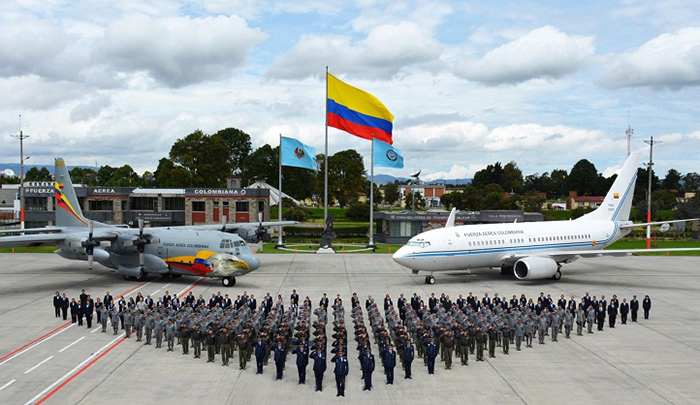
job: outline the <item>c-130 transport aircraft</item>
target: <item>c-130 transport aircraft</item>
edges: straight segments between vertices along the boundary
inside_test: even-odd
[[[700,250],[700,248],[605,250],[603,249],[630,233],[632,228],[637,227],[699,220],[693,219],[634,224],[629,219],[640,157],[638,151],[629,156],[601,205],[595,210],[575,220],[542,222],[463,225],[455,227],[456,209],[452,210],[445,227],[424,232],[413,237],[393,255],[393,261],[411,269],[415,275],[420,271],[433,272],[479,268],[499,267],[504,274],[512,273],[519,280],[551,279],[560,280],[562,264],[570,263],[582,257],[620,256],[653,251],[679,251]],[[430,274],[425,279],[426,284],[435,284],[435,278]]]
[[[7,231],[3,233],[29,233],[25,235],[0,237],[0,247],[50,246],[56,245],[60,248],[55,252],[62,257],[73,260],[87,260],[91,269],[94,261],[114,269],[126,279],[144,279],[148,274],[171,275],[176,277],[187,275],[221,278],[222,284],[227,287],[235,285],[236,277],[250,273],[260,267],[260,260],[253,255],[243,238],[237,234],[224,231],[240,232],[244,235],[264,233],[264,227],[292,225],[297,222],[291,221],[226,224],[189,226],[144,228],[144,222],[139,220],[139,229],[124,228],[89,220],[83,216],[64,159],[56,158],[55,166],[56,227]]]

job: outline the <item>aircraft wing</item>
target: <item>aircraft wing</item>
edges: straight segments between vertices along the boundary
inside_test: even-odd
[[[264,228],[278,226],[288,226],[297,224],[297,221],[269,221],[267,222],[260,222],[238,223],[230,223],[226,224],[226,231],[235,231],[240,228],[258,229],[261,225]],[[224,226],[223,224],[210,224],[208,225],[175,226],[170,228],[194,230],[222,230]]]
[[[694,219],[686,219],[676,220],[664,221],[644,223],[639,223],[621,224],[618,226],[622,229],[629,228],[643,227],[659,225],[685,222],[700,221],[700,218],[696,218]]]
[[[0,237],[0,248],[26,247],[43,246],[49,246],[56,245],[61,242],[66,238],[67,234],[38,234],[34,235],[28,235],[14,236]]]
[[[64,230],[64,228],[58,227],[46,227],[42,228],[32,228],[20,229],[16,228],[10,229],[0,229],[0,234],[6,234],[29,233],[51,233],[60,232]]]
[[[581,258],[590,258],[606,256],[621,257],[629,256],[634,254],[651,253],[659,253],[685,251],[700,251],[700,248],[669,248],[667,249],[630,249],[604,250],[600,249],[596,250],[560,251],[544,252],[534,255],[524,253],[520,254],[516,253],[505,257],[503,260],[514,264],[519,259],[531,256],[549,257],[558,262]]]

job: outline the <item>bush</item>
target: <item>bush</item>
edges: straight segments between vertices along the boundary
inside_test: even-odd
[[[302,222],[308,221],[311,217],[311,212],[309,209],[299,206],[295,206],[286,210],[283,215],[285,220],[295,221]]]
[[[345,214],[348,219],[356,221],[369,221],[370,213],[370,207],[368,203],[352,203],[348,208]]]

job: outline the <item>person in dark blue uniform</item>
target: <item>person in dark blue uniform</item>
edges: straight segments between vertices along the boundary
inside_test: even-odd
[[[393,385],[394,377],[394,369],[396,365],[396,352],[391,344],[390,344],[387,349],[384,355],[384,367],[388,386],[389,384]]]
[[[415,354],[414,348],[410,340],[407,340],[402,352],[403,361],[405,374],[405,379],[412,379],[411,374],[411,365],[414,358]]]
[[[425,343],[428,371],[429,374],[434,374],[435,363],[435,359],[439,353],[439,349],[434,337],[431,336],[427,342]]]
[[[298,347],[293,350],[292,353],[297,355],[296,362],[297,368],[298,370],[299,380],[298,384],[305,384],[306,372],[306,368],[308,363],[309,354],[308,349],[303,343],[298,345]]]
[[[336,380],[337,394],[336,396],[345,396],[345,381],[348,374],[349,370],[348,360],[343,351],[341,350],[332,360],[335,364],[334,372]]]
[[[365,353],[361,358],[361,366],[363,374],[364,386],[363,390],[372,390],[372,373],[375,368],[375,359],[371,352],[369,347],[365,349]]]
[[[254,352],[256,359],[257,369],[256,374],[263,374],[263,367],[264,361],[266,354],[266,342],[262,341],[262,336],[257,336],[257,340],[254,344]]]
[[[644,319],[649,319],[649,314],[651,307],[651,300],[649,296],[650,295],[646,295],[642,302],[642,306],[644,313]]]
[[[274,359],[276,367],[276,379],[280,381],[283,377],[283,372],[285,364],[286,358],[286,349],[281,341],[277,341],[277,343],[274,349]]]
[[[326,356],[321,347],[317,347],[315,352],[310,355],[310,356],[314,361],[313,369],[315,377],[316,387],[316,391],[322,391],[323,376],[325,372],[327,367]]]

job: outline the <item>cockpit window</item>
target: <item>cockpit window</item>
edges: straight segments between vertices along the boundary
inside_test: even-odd
[[[407,246],[419,246],[419,242],[415,241],[409,241],[407,244]]]
[[[245,246],[245,242],[243,241],[235,241],[234,243],[235,247],[240,247]]]
[[[232,240],[228,239],[222,239],[220,243],[220,248],[223,249],[228,249],[233,248],[234,245]]]
[[[412,246],[416,247],[425,248],[430,246],[430,242],[424,241],[409,241],[407,244],[407,246]]]

